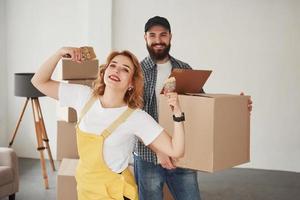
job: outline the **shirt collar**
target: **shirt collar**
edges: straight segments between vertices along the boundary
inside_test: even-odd
[[[156,67],[156,63],[155,62],[150,56],[149,54],[146,58],[146,62],[150,64],[146,66],[150,67],[148,68],[154,69],[152,68]],[[171,63],[172,67],[175,60],[175,58],[174,58],[170,55],[169,54],[170,59],[169,59]]]

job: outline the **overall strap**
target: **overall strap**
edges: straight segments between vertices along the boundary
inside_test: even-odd
[[[80,113],[77,121],[77,127],[81,121],[83,117],[88,111],[93,104],[97,99],[97,97],[93,96],[90,97],[90,98],[86,103]]]
[[[133,113],[134,109],[128,108],[111,124],[108,128],[105,129],[101,135],[102,137],[103,135],[104,139],[108,137],[115,129],[125,121],[126,121],[129,116]]]

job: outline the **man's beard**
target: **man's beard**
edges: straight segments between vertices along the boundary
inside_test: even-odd
[[[162,43],[158,44],[153,44],[150,46],[147,44],[146,44],[148,52],[149,52],[150,57],[156,61],[159,61],[164,59],[169,56],[169,52],[170,50],[171,44],[167,45]],[[157,45],[162,45],[166,47],[162,50],[158,52],[157,52],[153,49],[153,45],[154,46]]]

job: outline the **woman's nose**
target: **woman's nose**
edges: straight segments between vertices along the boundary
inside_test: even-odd
[[[118,73],[121,71],[121,67],[120,66],[116,66],[115,68],[115,72]]]

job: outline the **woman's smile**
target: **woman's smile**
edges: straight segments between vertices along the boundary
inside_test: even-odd
[[[109,75],[109,79],[113,80],[114,81],[120,82],[121,81],[119,77],[116,75]]]

